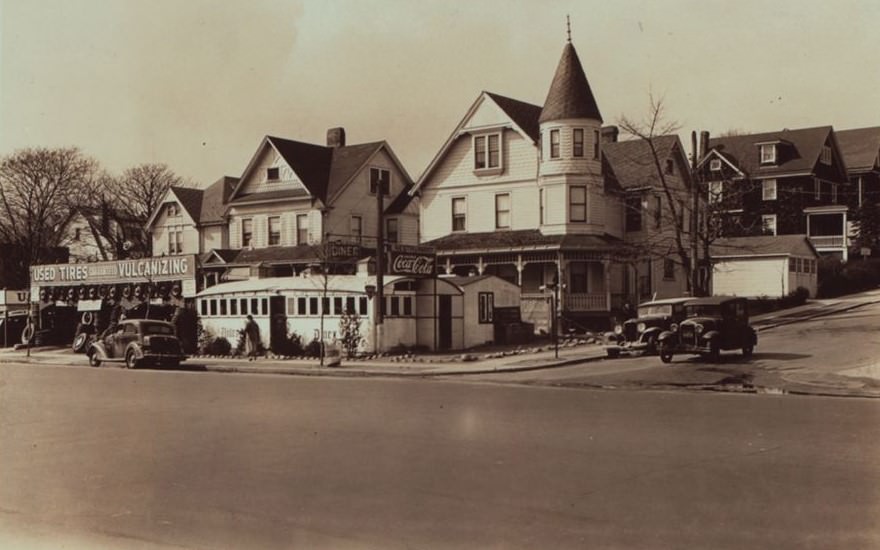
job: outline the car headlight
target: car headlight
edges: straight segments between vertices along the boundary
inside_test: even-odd
[[[670,331],[674,332],[678,330],[678,324],[674,323],[671,323],[669,329],[670,327]]]
[[[702,333],[704,329],[703,325],[699,324],[696,324],[695,327],[695,332],[696,334],[700,334]]]
[[[614,333],[620,335],[618,334],[622,334],[623,330],[623,326],[619,324],[616,324],[614,328]]]
[[[645,323],[643,322],[641,322],[637,324],[637,329],[638,333],[641,333],[645,331],[646,329],[647,328]]]

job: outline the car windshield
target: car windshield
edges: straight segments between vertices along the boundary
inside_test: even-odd
[[[638,310],[638,316],[641,317],[650,316],[671,315],[673,306],[670,304],[663,304],[659,305],[648,305],[640,306]]]
[[[721,314],[721,309],[719,304],[697,304],[695,305],[690,305],[686,306],[686,315],[688,318],[697,317],[719,317]]]
[[[149,334],[172,335],[173,333],[173,328],[168,325],[160,323],[143,323],[143,334]]]

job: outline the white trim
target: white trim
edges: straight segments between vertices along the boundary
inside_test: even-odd
[[[715,149],[711,149],[703,158],[698,164],[697,167],[698,169],[702,167],[704,163],[712,157],[716,157],[735,170],[740,177],[746,177],[744,172],[743,172]]]

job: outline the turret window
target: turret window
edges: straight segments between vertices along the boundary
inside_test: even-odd
[[[557,129],[550,131],[550,158],[555,159],[560,157],[560,131]]]
[[[593,155],[594,160],[598,160],[600,155],[600,149],[601,145],[600,132],[599,130],[594,130]]]
[[[573,153],[572,153],[574,157],[584,157],[584,130],[581,128],[575,128],[572,133],[573,145]]]
[[[587,209],[586,188],[585,186],[572,186],[569,191],[569,216],[571,222],[586,222]]]

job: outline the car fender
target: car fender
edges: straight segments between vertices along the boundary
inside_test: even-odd
[[[702,334],[702,338],[707,341],[710,341],[719,338],[720,334],[720,332],[716,330],[711,330],[713,331],[709,331]]]
[[[660,327],[650,327],[643,332],[640,337],[640,342],[648,342],[653,339],[657,339],[661,333]]]
[[[108,356],[105,345],[102,341],[95,341],[88,347],[87,355],[97,354],[98,358],[102,360],[108,360]]]
[[[622,335],[620,335],[612,331],[604,332],[604,338],[606,343],[611,344],[620,344],[622,339]]]
[[[657,339],[659,343],[674,342],[676,339],[676,333],[671,331],[662,331],[659,335]]]
[[[144,358],[143,350],[139,343],[135,342],[131,342],[126,349],[126,357],[129,351],[134,350],[136,358],[139,360]]]

